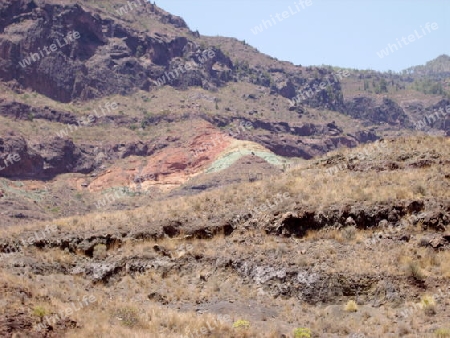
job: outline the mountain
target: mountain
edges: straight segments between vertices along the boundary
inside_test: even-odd
[[[445,77],[449,78],[450,70],[450,56],[443,54],[435,59],[428,62],[424,65],[417,66],[409,68],[404,72],[411,73],[416,76],[433,76],[438,78]]]
[[[3,275],[1,294],[6,303],[0,318],[0,335],[7,337],[111,336],[196,337],[202,334],[220,337],[340,336],[360,332],[378,335],[445,330],[447,305],[439,287],[448,283],[449,173],[450,100],[449,59],[446,55],[399,73],[339,68],[332,66],[302,66],[275,59],[234,38],[203,36],[189,29],[185,21],[144,0],[108,1],[3,0],[0,4],[0,200],[1,211],[0,269]],[[414,314],[413,328],[403,329],[395,317]],[[410,305],[423,301],[420,309]]]

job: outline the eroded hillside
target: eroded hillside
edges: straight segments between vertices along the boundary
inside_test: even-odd
[[[177,337],[201,330],[214,337],[266,337],[291,336],[295,329],[309,329],[313,337],[330,337],[357,334],[373,337],[422,336],[447,327],[449,320],[448,313],[449,268],[448,261],[450,209],[449,140],[441,138],[396,139],[385,140],[374,145],[329,155],[314,162],[299,162],[282,174],[251,183],[237,184],[188,197],[173,197],[167,201],[156,201],[134,211],[99,213],[45,222],[26,227],[14,227],[2,233],[1,252],[3,318],[0,327],[5,337],[20,332],[32,336],[93,336],[99,333],[121,337]],[[64,311],[72,301],[76,308],[67,316]]]
[[[145,204],[148,197],[160,199],[169,195],[192,194],[202,190],[279,172],[297,158],[310,159],[342,147],[353,147],[393,135],[411,135],[425,131],[437,134],[448,133],[448,117],[436,115],[436,111],[447,111],[450,103],[445,97],[445,77],[441,79],[444,92],[422,93],[407,84],[417,82],[414,76],[433,76],[434,63],[444,68],[447,60],[443,57],[427,66],[432,70],[398,75],[323,67],[306,67],[276,60],[233,38],[207,37],[191,31],[183,20],[150,3],[139,2],[132,6],[116,1],[81,1],[74,4],[64,1],[5,1],[1,4],[0,39],[0,121],[1,141],[0,158],[10,164],[2,171],[2,203],[5,209],[5,224],[15,224],[38,219],[49,219],[97,210],[100,203],[105,209],[128,209]],[[235,162],[239,170],[228,170]],[[8,156],[16,156],[20,161],[11,161]],[[206,174],[216,173],[214,180]]]
[[[0,336],[5,337],[393,337],[447,337],[449,332],[450,164],[449,57],[444,55],[428,63],[397,73],[296,65],[267,56],[241,40],[224,37],[208,37],[192,31],[183,20],[148,2],[23,0],[7,0],[0,2],[0,202],[1,210],[0,269]]]

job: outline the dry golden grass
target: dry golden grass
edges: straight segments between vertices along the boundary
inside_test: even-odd
[[[358,172],[343,170],[332,176],[325,173],[326,168],[318,163],[315,168],[295,169],[281,176],[247,184],[235,185],[194,196],[151,202],[147,207],[129,211],[93,214],[60,219],[51,222],[60,227],[60,233],[86,234],[91,231],[114,232],[116,227],[122,231],[128,232],[172,220],[179,220],[185,225],[210,225],[212,220],[229,221],[236,214],[247,212],[279,193],[287,192],[293,197],[276,206],[279,212],[289,211],[300,204],[320,210],[330,205],[351,204],[365,199],[368,204],[396,201],[399,195],[405,198],[449,198],[449,193],[444,182],[449,169],[436,165],[427,168],[377,172],[373,170]],[[29,288],[39,299],[25,304],[31,310],[38,305],[54,314],[62,311],[70,301],[92,293],[98,301],[72,317],[82,324],[82,328],[68,334],[89,337],[110,336],[127,337],[131,336],[144,337],[149,334],[156,337],[173,337],[185,334],[185,329],[198,330],[211,319],[211,314],[198,316],[188,311],[184,313],[142,300],[154,290],[170,304],[192,303],[208,303],[220,294],[220,298],[236,302],[244,302],[256,299],[263,304],[270,298],[252,284],[242,283],[242,277],[234,271],[213,271],[206,263],[202,269],[164,275],[152,269],[136,275],[125,275],[112,287],[95,286],[80,277],[58,275],[46,276],[29,274],[21,277],[14,276],[4,269],[1,278],[9,284]],[[349,227],[338,230],[332,228],[310,233],[302,239],[281,238],[267,235],[261,229],[239,230],[228,236],[217,236],[210,240],[185,239],[182,232],[179,237],[157,240],[124,242],[119,252],[97,252],[99,258],[112,254],[126,260],[153,254],[155,244],[166,252],[172,260],[179,261],[201,255],[204,262],[216,261],[219,252],[222,258],[238,258],[262,264],[271,256],[279,265],[293,264],[300,269],[320,264],[328,273],[349,276],[371,275],[375,272],[405,281],[409,273],[401,268],[414,263],[426,279],[446,281],[450,276],[450,253],[446,251],[435,251],[416,245],[424,232],[420,225],[412,226],[407,215],[402,221],[402,231],[412,235],[416,241],[399,245],[398,240],[380,239],[370,243],[381,229],[362,231]],[[381,334],[393,331],[389,326],[391,313],[388,307],[376,315],[360,305],[357,313],[347,313],[342,310],[345,303],[339,305],[337,310],[328,320],[322,317],[323,308],[304,305],[308,312],[307,317],[292,303],[296,300],[269,300],[284,309],[281,316],[293,326],[310,328],[316,333],[324,329],[337,334],[351,334],[361,329],[361,318],[352,316],[366,313],[364,319],[365,326],[378,328],[367,332]],[[30,247],[22,249],[24,257],[31,257],[44,264],[72,265],[79,257],[56,249],[40,250]],[[395,158],[406,152],[430,155],[431,140],[418,138],[392,144],[385,157]],[[218,326],[210,335],[237,337],[253,336],[262,330],[251,327],[247,330],[235,331],[229,323]],[[43,222],[30,225],[2,230],[2,238],[21,238],[23,231],[40,231],[47,223]],[[398,330],[407,337],[408,330],[415,331],[429,318],[425,313],[419,313]],[[448,140],[434,138],[433,145],[436,152],[442,158],[448,158]],[[9,303],[17,310],[24,309],[21,301],[18,297]],[[268,327],[264,332],[275,337],[280,327]],[[18,257],[14,256],[2,260],[2,264],[8,264]],[[373,160],[381,159],[382,155],[372,152]],[[425,189],[419,195],[416,185],[422,185]],[[292,327],[283,327],[282,332],[292,332]],[[136,313],[144,315],[134,319]],[[341,316],[349,316],[343,321]]]
[[[34,301],[26,306],[31,310],[36,306],[41,306],[51,313],[58,313],[64,310],[69,302],[87,295],[95,295],[97,302],[70,317],[81,325],[81,329],[68,333],[70,337],[77,335],[88,337],[108,336],[129,337],[145,337],[149,335],[157,337],[179,337],[186,333],[186,329],[199,330],[209,322],[209,327],[216,316],[208,314],[198,316],[190,311],[185,313],[140,300],[148,294],[155,290],[173,304],[180,302],[207,303],[219,294],[222,299],[241,301],[255,299],[260,296],[254,286],[246,284],[242,285],[239,277],[231,272],[217,272],[210,276],[207,268],[196,276],[196,281],[202,276],[209,276],[202,285],[192,285],[190,273],[172,273],[164,277],[155,271],[151,270],[133,276],[124,276],[113,288],[93,285],[79,277],[38,276],[36,280],[30,280],[8,274],[2,273],[2,280],[9,284],[29,288],[38,297],[45,301]],[[281,265],[285,253],[291,256],[295,253],[307,260],[307,266],[319,262],[327,264],[327,273],[344,273],[348,275],[372,274],[375,266],[379,266],[378,273],[393,275],[398,268],[398,263],[389,259],[397,252],[405,257],[416,248],[400,248],[394,243],[380,251],[374,251],[346,241],[341,244],[333,238],[324,241],[318,238],[314,240],[302,239],[298,243],[294,240],[266,236],[260,246],[228,246],[230,242],[241,237],[238,233],[229,237],[221,237],[210,240],[190,240],[189,244],[179,239],[166,239],[155,242],[144,242],[128,243],[122,247],[120,255],[125,258],[137,257],[149,253],[156,244],[170,253],[172,257],[179,257],[180,249],[186,249],[193,254],[202,253],[206,262],[216,258],[218,253],[223,257],[245,257],[249,255],[257,262],[256,252],[264,253],[265,258],[273,252]],[[269,300],[286,308],[280,315],[294,325],[311,328],[313,332],[319,332],[328,327],[329,332],[340,334],[348,334],[356,332],[374,333],[373,329],[365,331],[359,318],[347,317],[342,321],[344,304],[338,307],[337,312],[324,318],[320,307],[306,306],[303,314],[297,309],[296,299],[286,300]],[[227,324],[217,324],[210,336],[215,337],[252,337],[261,332],[262,328],[252,328],[242,333],[231,328],[232,322],[240,318],[235,317]],[[56,250],[42,251],[31,249],[23,254],[33,256],[42,263],[71,261],[59,258],[63,255]],[[365,327],[369,327],[388,325],[387,314],[374,314],[361,305],[357,313],[368,313],[365,319]],[[432,265],[448,256],[448,252],[435,252],[435,259],[425,255],[427,248],[423,248],[424,264]],[[276,337],[278,328],[264,329],[265,337]],[[256,230],[245,235],[251,238],[257,238],[263,235]],[[24,306],[17,300],[11,303],[18,311]],[[414,322],[406,327],[415,330]],[[300,250],[306,250],[305,254],[296,253]],[[269,299],[261,298],[262,305]],[[391,332],[391,327],[385,332]]]
[[[114,225],[121,225],[127,229],[133,229],[170,219],[195,220],[195,225],[208,224],[211,219],[231,220],[235,215],[250,212],[254,208],[274,199],[277,194],[288,193],[290,197],[275,207],[280,212],[292,210],[295,205],[302,204],[319,210],[328,206],[337,204],[341,205],[364,201],[368,203],[390,202],[400,199],[421,199],[429,198],[446,199],[450,198],[450,181],[447,177],[450,173],[450,169],[443,165],[434,165],[425,168],[375,172],[371,170],[356,172],[344,169],[331,176],[326,171],[327,167],[316,164],[314,168],[294,169],[278,177],[272,177],[252,183],[237,184],[187,197],[174,198],[167,200],[150,202],[148,206],[134,210],[92,214],[56,220],[52,223],[59,225],[65,231],[72,230],[83,231],[107,229]],[[374,158],[367,158],[367,163],[383,159],[393,159],[407,152],[415,152],[427,156],[434,153],[444,159],[450,158],[449,139],[441,138],[419,138],[407,140],[400,140],[390,143],[384,155],[373,153]],[[7,237],[16,236],[25,228],[39,230],[47,224],[38,222],[33,225],[0,231]],[[360,149],[344,150],[350,153],[360,151]],[[424,188],[418,191],[417,186]]]
[[[22,300],[14,294],[3,294],[2,298],[8,301],[7,307],[1,307],[1,312],[15,313],[26,311],[34,321],[35,326],[41,322],[40,316],[44,318],[64,313],[73,301],[79,309],[79,302],[86,296],[94,296],[96,301],[84,306],[78,311],[74,311],[70,316],[71,320],[76,320],[80,328],[76,330],[67,332],[67,337],[128,337],[179,337],[184,335],[188,336],[188,332],[202,332],[210,337],[234,337],[238,338],[253,337],[258,334],[258,328],[252,328],[242,331],[232,327],[233,322],[238,319],[232,315],[197,314],[191,311],[181,312],[149,302],[131,302],[132,296],[147,290],[155,281],[143,275],[138,279],[126,278],[120,283],[130,288],[122,293],[114,293],[101,286],[93,286],[81,279],[67,276],[55,279],[55,276],[37,276],[31,280],[13,275],[1,268],[2,284],[12,286],[16,289],[26,290],[34,296],[30,299],[26,297]],[[266,337],[274,337],[276,331],[268,329]],[[173,282],[172,288],[182,287]]]

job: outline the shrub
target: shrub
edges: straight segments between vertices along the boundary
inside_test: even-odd
[[[106,256],[107,248],[105,244],[97,244],[94,248],[93,253],[93,257],[97,259],[105,258]]]
[[[356,227],[352,226],[348,226],[342,230],[342,234],[343,238],[349,241],[354,240],[356,237]]]
[[[114,314],[120,320],[123,325],[132,328],[141,326],[138,310],[134,308],[128,307],[120,309]]]
[[[426,189],[421,185],[419,185],[414,188],[414,192],[423,196],[427,195],[426,194]]]
[[[424,311],[427,315],[434,315],[436,312],[436,303],[433,296],[430,296],[426,295],[422,297],[421,302],[421,306]]]
[[[438,338],[446,338],[450,337],[450,329],[444,328],[440,328],[435,331],[435,336]]]
[[[294,338],[311,338],[311,330],[307,328],[296,328],[294,331]]]
[[[250,326],[250,322],[246,320],[239,319],[233,323],[233,328],[239,328],[248,329]]]
[[[358,307],[355,301],[353,300],[349,300],[345,306],[344,309],[346,312],[356,312],[358,311]]]
[[[136,50],[136,57],[138,57],[138,58],[144,55],[144,47],[141,45],[139,45]]]
[[[407,264],[406,271],[407,276],[413,277],[414,279],[419,280],[421,281],[425,279],[425,275],[423,274],[422,270],[417,262],[411,261]]]
[[[42,323],[44,317],[48,314],[47,310],[44,307],[40,306],[35,306],[33,309],[33,315],[39,317]]]

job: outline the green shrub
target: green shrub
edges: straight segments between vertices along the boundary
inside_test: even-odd
[[[40,306],[35,306],[33,309],[33,315],[39,317],[41,322],[42,322],[44,317],[48,314],[48,312],[44,307]]]
[[[250,326],[250,322],[246,320],[240,320],[242,319],[235,321],[233,324],[233,328],[237,328],[248,329]]]
[[[307,328],[296,328],[294,331],[294,338],[311,338],[311,330]]]
[[[421,303],[420,303],[422,308],[427,315],[434,315],[436,312],[436,303],[434,298],[435,297],[426,295],[421,298]]]

